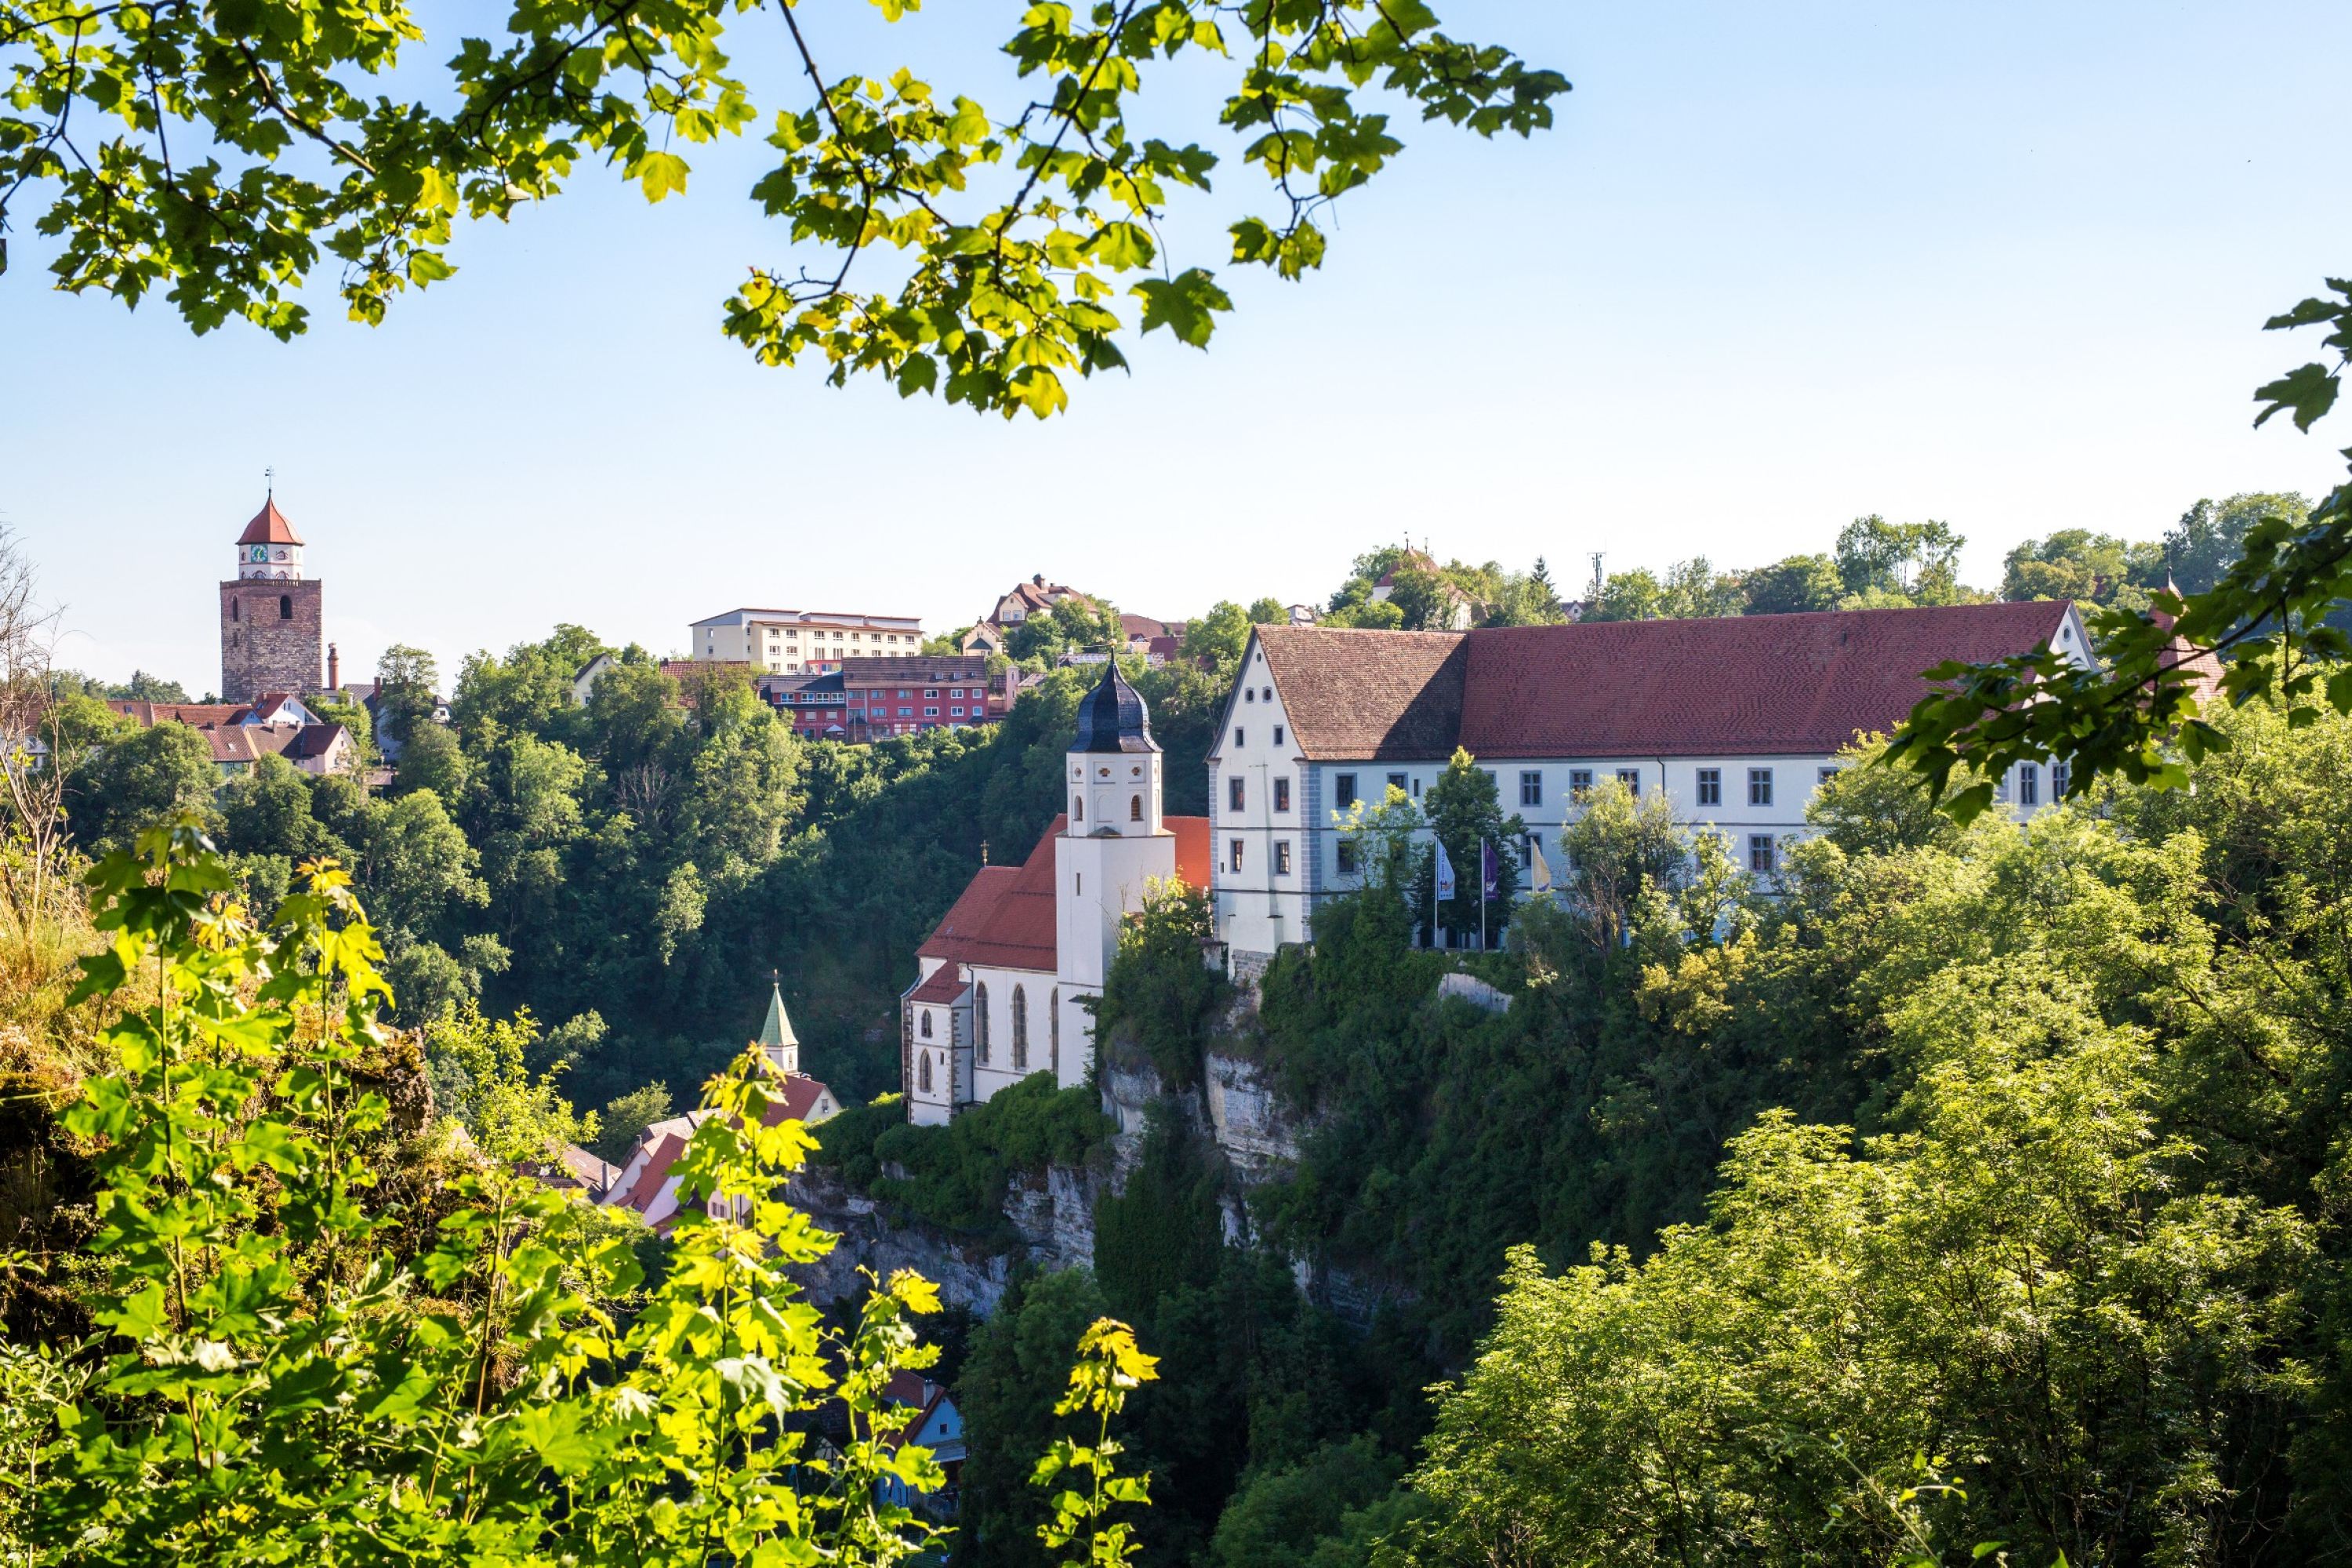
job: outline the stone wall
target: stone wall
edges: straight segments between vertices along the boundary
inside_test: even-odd
[[[221,700],[246,703],[273,690],[305,695],[320,690],[324,650],[321,583],[315,581],[253,579],[220,583]],[[292,614],[281,616],[281,598]]]

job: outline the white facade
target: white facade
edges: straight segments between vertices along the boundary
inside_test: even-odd
[[[236,547],[236,577],[245,580],[268,579],[271,580],[301,581],[303,574],[303,546],[297,542],[240,543]]]
[[[1123,692],[1132,710],[1108,702],[1102,711],[1131,716],[1122,734],[1081,720],[1077,746],[1066,754],[1065,823],[1021,868],[984,868],[919,958],[919,978],[902,998],[903,1086],[910,1121],[934,1125],[1034,1073],[1050,1070],[1058,1088],[1084,1084],[1093,1061],[1093,1015],[1085,1004],[1101,994],[1127,917],[1140,910],[1149,881],[1179,875],[1176,835],[1162,813],[1163,755],[1149,737],[1139,700],[1115,669],[1108,670],[1089,706],[1105,691]],[[1031,965],[954,957],[941,934],[969,909],[979,930],[954,933],[979,952],[1034,954]],[[1035,929],[1038,899],[1050,899],[1053,933],[1050,957]]]
[[[1223,731],[1210,753],[1213,909],[1219,938],[1236,954],[1270,955],[1286,943],[1311,940],[1316,903],[1361,887],[1339,825],[1356,801],[1377,806],[1393,784],[1415,802],[1445,773],[1450,758],[1381,761],[1354,758],[1309,758],[1298,743],[1280,685],[1255,635],[1224,709]],[[1476,756],[1476,764],[1495,778],[1502,813],[1524,819],[1528,838],[1510,847],[1525,868],[1539,850],[1556,876],[1565,869],[1558,847],[1563,828],[1580,816],[1579,792],[1618,778],[1646,799],[1664,792],[1678,822],[1720,833],[1737,863],[1762,875],[1778,870],[1787,839],[1809,834],[1805,809],[1821,784],[1843,763],[1834,751],[1715,754]],[[2057,799],[2063,785],[2046,764],[2021,764],[2001,783],[1999,801],[2021,821]],[[2049,646],[2080,667],[2091,663],[2084,630],[2071,606]],[[1475,867],[1458,867],[1456,875],[1475,878]]]
[[[771,673],[803,673],[832,668],[836,661],[852,657],[911,657],[920,653],[924,638],[919,618],[828,612],[742,607],[691,624],[688,632],[688,657],[704,661],[743,662]]]

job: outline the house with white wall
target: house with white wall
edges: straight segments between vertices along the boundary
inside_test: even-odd
[[[1034,1073],[1049,1072],[1059,1088],[1085,1081],[1094,1053],[1091,1000],[1100,994],[1126,920],[1140,910],[1149,881],[1179,878],[1193,888],[1207,886],[1208,818],[1163,816],[1163,752],[1152,738],[1144,700],[1113,662],[1081,704],[1066,766],[1064,810],[1020,867],[982,867],[918,951],[918,978],[901,997],[902,1083],[909,1121],[932,1126]]]
[[[1339,825],[1355,802],[1379,803],[1392,784],[1417,801],[1462,747],[1496,778],[1503,813],[1524,818],[1528,837],[1515,847],[1527,866],[1580,814],[1580,793],[1613,777],[1646,797],[1664,794],[1678,820],[1722,832],[1739,863],[1767,875],[1777,868],[1784,839],[1805,831],[1805,805],[1858,735],[1891,732],[1929,688],[1923,672],[1949,659],[1980,663],[2048,648],[2085,668],[2093,661],[2083,621],[2072,603],[2043,601],[1675,621],[1652,620],[1422,633],[1265,625],[1254,629],[1209,757],[1217,934],[1242,965],[1312,937],[1316,904],[1361,885],[1355,848]],[[2021,817],[2057,799],[2065,781],[2042,764],[2023,763],[2001,783],[2008,809]]]

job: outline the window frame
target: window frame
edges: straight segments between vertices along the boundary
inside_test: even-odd
[[[1696,804],[1703,806],[1720,806],[1722,803],[1721,782],[1721,768],[1698,768],[1696,774]]]
[[[1518,773],[1519,788],[1519,805],[1524,806],[1541,806],[1543,803],[1543,774],[1541,769],[1521,769]]]
[[[1751,807],[1771,807],[1774,804],[1774,770],[1770,767],[1752,767],[1748,768],[1748,805]]]

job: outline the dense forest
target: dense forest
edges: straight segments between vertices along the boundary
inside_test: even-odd
[[[1507,952],[1465,959],[1410,947],[1420,865],[1376,854],[1389,879],[1320,918],[1318,946],[1283,954],[1245,1009],[1198,961],[1205,904],[1171,891],[1133,926],[1102,1008],[1108,1051],[1163,1085],[1136,1165],[1097,1210],[1091,1269],[1021,1271],[988,1321],[934,1325],[972,1438],[951,1555],[966,1564],[1045,1564],[1035,1457],[1073,1429],[1058,1406],[1089,1324],[1117,1317],[1159,1365],[1116,1413],[1120,1468],[1152,1477],[1139,1561],[1156,1565],[1955,1560],[1995,1540],[2019,1563],[2298,1561],[2344,1548],[2341,1203],[2351,846],[2338,805],[2352,761],[2352,721],[2294,723],[2258,703],[2223,720],[2235,742],[2181,792],[2111,786],[2020,828],[1953,823],[1893,769],[1849,767],[1811,808],[1819,831],[1767,886],[1699,853],[1664,809],[1605,787],[1562,846],[1562,897],[1521,904]],[[335,1066],[383,1087],[377,1219],[420,1258],[462,1170],[429,1134],[436,1115],[502,1156],[576,1136],[617,1148],[648,1118],[687,1105],[740,1048],[779,971],[810,1065],[847,1103],[816,1155],[898,1213],[985,1248],[1010,1245],[1001,1205],[1013,1173],[1101,1163],[1110,1128],[1091,1092],[1024,1085],[944,1130],[908,1128],[890,1100],[892,1004],[921,938],[983,858],[1024,855],[1051,816],[1083,670],[1050,665],[1102,627],[1076,616],[1027,640],[1045,678],[999,726],[855,746],[800,741],[735,678],[673,679],[635,648],[576,707],[570,679],[602,645],[579,628],[466,661],[435,724],[432,672],[404,650],[387,665],[402,765],[385,795],[268,762],[224,789],[192,731],[115,721],[88,683],[58,683],[73,855],[121,853],[176,810],[210,836],[235,909],[326,911],[301,868],[323,858],[349,868],[403,1031]],[[17,1344],[114,1324],[93,1259],[88,1132],[42,1112],[104,1066],[110,1004],[65,992],[95,932],[68,921],[14,927],[5,1047],[17,1148],[4,1210],[26,1260],[5,1308]],[[1834,607],[1952,599],[1948,529],[1862,519],[1831,552],[1737,574],[1675,567],[1653,582],[1711,583],[1706,614],[1776,614],[1793,578]],[[1360,556],[1327,607],[1340,624],[1437,625],[1461,602],[1491,625],[1568,615],[1546,572],[1445,564],[1393,546]],[[2069,534],[2011,553],[2009,590],[2122,594],[2197,572],[2269,499],[2197,507],[2158,551]],[[1181,660],[1136,673],[1170,758],[1171,810],[1201,812],[1214,706],[1263,602],[1221,605],[1192,623]],[[1202,1135],[1198,1097],[1209,1054],[1247,1060],[1304,1134],[1296,1167],[1246,1189]],[[662,1251],[596,1226],[557,1249],[611,1263],[563,1286],[627,1320],[688,1287]],[[1499,1015],[1434,995],[1440,973],[1465,963],[1512,997]],[[64,1393],[12,1348],[26,1444]]]

